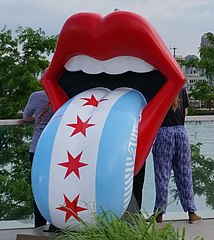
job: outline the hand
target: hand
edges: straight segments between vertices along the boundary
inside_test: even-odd
[[[26,122],[33,123],[35,121],[35,117],[34,116],[28,117],[23,114],[22,120]]]

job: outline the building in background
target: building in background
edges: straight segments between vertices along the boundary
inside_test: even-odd
[[[211,45],[210,41],[209,41],[207,36],[209,33],[210,32],[206,33],[201,37],[201,39],[200,48],[207,47],[211,47]]]
[[[208,82],[208,80],[203,69],[198,69],[195,67],[190,67],[182,66],[182,71],[185,76],[186,80],[186,84],[185,85],[188,93],[193,86],[198,82]],[[180,55],[176,55],[174,50],[174,56],[178,63],[183,61],[187,62],[193,59],[193,60],[198,58],[197,56],[193,55],[188,55],[184,57]],[[205,33],[201,38],[200,48],[208,46],[210,46],[209,39],[208,41],[207,34],[209,33]],[[197,107],[201,107],[201,103],[200,101],[196,101],[192,99],[190,99],[190,105]]]
[[[193,87],[194,85],[194,84],[200,81],[204,81],[206,82],[208,81],[204,71],[202,70],[197,69],[194,67],[188,67],[182,66],[182,71],[184,74],[186,78],[186,86],[188,91],[192,85]],[[177,48],[173,47],[175,48],[172,48],[174,51],[173,53],[175,58],[178,62],[182,60],[183,60],[186,62],[191,60],[192,59],[197,59],[197,56],[193,55],[188,55],[185,57],[178,55],[175,54],[175,51]],[[200,48],[210,46],[210,43],[207,37],[207,36],[208,33],[210,32],[206,33],[201,37]]]
[[[184,66],[182,69],[183,72],[186,78],[187,84],[186,82],[187,88],[188,91],[191,87],[193,87],[195,83],[203,81],[203,82],[207,82],[207,78],[203,70],[199,69],[198,69],[195,67],[190,67],[188,68]],[[192,59],[196,59],[198,57],[194,55],[188,55],[183,59],[186,61],[188,61]]]

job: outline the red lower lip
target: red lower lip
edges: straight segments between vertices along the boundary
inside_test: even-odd
[[[160,125],[173,100],[181,88],[185,81],[182,73],[175,60],[155,30],[147,20],[136,14],[122,11],[116,11],[104,17],[98,14],[90,13],[81,13],[71,16],[65,23],[60,33],[55,53],[52,61],[46,73],[42,79],[42,83],[49,96],[52,106],[55,112],[64,102],[68,101],[68,97],[59,85],[58,80],[63,72],[65,63],[73,56],[81,54],[96,58],[96,59],[103,60],[118,56],[134,56],[143,59],[161,72],[166,77],[167,82],[146,107],[142,115],[142,121],[139,126],[138,143],[135,170],[135,174],[139,171],[149,152],[153,141]]]

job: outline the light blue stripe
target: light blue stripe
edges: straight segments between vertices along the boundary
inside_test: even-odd
[[[71,99],[61,107],[53,116],[44,130],[38,142],[36,150],[34,157],[32,169],[32,186],[34,197],[40,211],[47,221],[52,222],[50,213],[49,208],[49,185],[50,167],[52,155],[53,146],[60,122],[61,122],[62,116],[73,99]]]
[[[101,215],[105,211],[111,211],[118,216],[120,216],[123,210],[124,200],[124,189],[125,169],[125,165],[128,154],[128,147],[130,138],[134,124],[139,121],[139,117],[142,109],[146,104],[145,98],[139,92],[132,90],[121,97],[114,105],[109,113],[105,123],[101,137],[100,144],[98,152],[98,156],[96,174],[96,197],[97,213]]]

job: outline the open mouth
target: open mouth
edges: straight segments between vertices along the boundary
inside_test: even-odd
[[[65,65],[65,71],[59,79],[58,83],[62,88],[68,97],[69,98],[73,97],[79,93],[91,88],[100,87],[104,87],[113,90],[120,87],[129,87],[137,90],[142,93],[148,102],[155,96],[159,89],[163,86],[167,79],[157,70],[152,66],[139,58],[127,56],[121,56],[110,59],[103,61],[97,60],[93,58],[86,56],[80,55],[70,58]]]
[[[55,54],[47,71],[41,81],[50,99],[54,112],[68,100],[68,99],[84,90],[99,86],[107,87],[111,90],[122,86],[133,88],[143,93],[148,103],[142,114],[142,122],[139,127],[138,142],[135,165],[135,174],[140,170],[150,150],[153,141],[160,125],[173,100],[183,85],[185,81],[184,77],[177,63],[168,49],[163,42],[159,35],[147,20],[136,14],[124,11],[116,11],[104,17],[99,14],[85,13],[79,13],[72,16],[66,21],[59,36]]]
[[[46,141],[45,137],[49,140],[48,132],[57,139],[50,147],[49,153],[50,157],[44,156],[38,150],[36,156],[40,162],[49,162],[47,166],[51,179],[52,188],[41,182],[40,186],[44,186],[44,191],[50,192],[51,210],[45,214],[50,223],[54,217],[55,225],[61,227],[62,217],[60,211],[66,212],[65,223],[72,217],[78,220],[78,212],[69,212],[68,206],[83,212],[88,212],[87,207],[79,208],[78,201],[95,202],[106,210],[115,208],[119,215],[125,210],[128,205],[132,193],[133,175],[136,175],[142,166],[149,152],[155,137],[164,117],[176,96],[185,82],[184,77],[177,63],[157,33],[147,20],[136,14],[123,11],[116,11],[104,17],[98,14],[90,13],[79,13],[72,16],[66,21],[61,31],[53,58],[49,67],[41,81],[49,97],[52,107],[56,114],[47,127],[37,148],[44,148]],[[83,173],[90,168],[88,173],[89,177],[82,181],[87,174],[64,174],[62,167],[68,166],[69,162],[59,162],[67,156],[71,159],[77,161]],[[41,201],[39,188],[35,187],[34,192],[41,206],[49,206],[49,197]],[[121,169],[120,159],[124,152],[129,155],[126,160],[132,159],[132,163],[126,162]],[[56,185],[52,180],[55,179],[62,193],[51,193]],[[55,207],[62,204],[62,195],[67,206]],[[128,131],[126,125],[130,124],[130,118],[133,124]],[[124,151],[123,147],[128,137],[129,141]],[[92,145],[93,139],[97,141],[93,150]],[[93,135],[88,134],[93,129],[97,129]],[[68,127],[75,128],[73,132],[68,131]],[[57,171],[61,172],[61,180],[58,174],[53,174]],[[63,135],[62,139],[58,137],[60,131]],[[46,174],[42,164],[40,169]],[[35,177],[35,183],[41,174]],[[121,98],[126,105],[121,105]],[[114,140],[114,144],[110,142],[110,138]],[[113,161],[112,156],[118,156]],[[59,155],[60,149],[64,151]],[[105,157],[110,153],[109,159]],[[94,108],[89,108],[90,103]],[[65,108],[70,110],[65,113]],[[128,107],[124,111],[123,106]],[[67,137],[68,143],[64,142]],[[100,118],[104,122],[99,122]],[[106,144],[101,144],[102,140]],[[85,186],[89,183],[90,187]],[[75,138],[79,140],[74,142]]]

